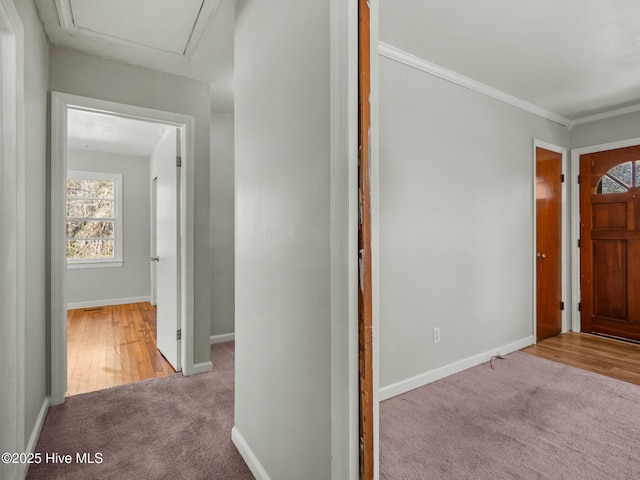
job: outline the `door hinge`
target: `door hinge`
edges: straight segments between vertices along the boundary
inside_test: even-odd
[[[578,311],[581,311],[581,302],[579,302],[578,305]]]
[[[178,329],[177,332],[177,340],[181,340],[181,329]]]
[[[565,308],[565,304],[562,300],[560,303],[560,307],[563,312]]]
[[[578,248],[581,248],[581,239],[579,239],[578,238],[577,243]]]
[[[182,167],[182,161],[181,157],[176,157],[176,163],[177,167]]]
[[[577,175],[577,183],[580,184],[580,175]]]
[[[362,436],[359,439],[359,458],[360,472],[360,476],[362,476],[364,469],[364,440]]]
[[[565,176],[563,173],[561,176],[561,183],[564,183],[565,181]]]

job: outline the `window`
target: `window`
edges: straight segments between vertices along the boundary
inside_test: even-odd
[[[596,189],[596,194],[626,193],[631,187],[640,187],[640,161],[628,162],[617,165],[609,170],[601,179]]]
[[[80,268],[106,266],[123,266],[122,231],[122,175],[94,172],[68,171],[66,183],[66,255],[68,268]]]

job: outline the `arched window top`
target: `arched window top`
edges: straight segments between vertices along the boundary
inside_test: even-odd
[[[615,166],[608,171],[601,179],[596,188],[596,194],[607,194],[624,193],[633,187],[640,187],[640,160],[633,162],[629,161]]]

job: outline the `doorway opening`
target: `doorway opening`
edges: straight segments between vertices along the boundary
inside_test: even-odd
[[[59,93],[52,93],[52,239],[52,344],[52,404],[63,404],[65,396],[171,374],[178,370],[189,375],[193,368],[193,289],[191,281],[193,269],[193,176],[191,163],[193,118],[187,116]]]
[[[180,368],[178,330],[178,234],[179,186],[176,161],[177,156],[177,127],[100,113],[69,108],[67,112],[67,167],[65,208],[67,275],[67,396],[172,374]],[[159,304],[151,294],[151,286],[159,283],[164,290]],[[158,184],[158,177],[161,185],[162,199],[150,192],[150,187]],[[163,250],[163,265],[157,269],[159,259],[158,248]],[[158,223],[162,229],[162,235],[157,235]]]

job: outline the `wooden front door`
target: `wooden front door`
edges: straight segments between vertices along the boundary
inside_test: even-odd
[[[562,268],[562,154],[538,147],[536,151],[536,304],[536,337],[537,341],[559,334],[562,327],[562,288],[561,284]]]
[[[581,282],[581,331],[599,333],[640,341],[640,146],[636,146],[580,156],[580,220],[581,250],[580,254]]]

